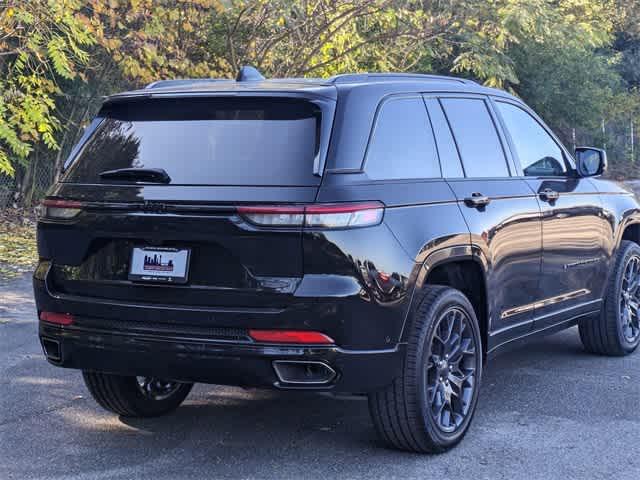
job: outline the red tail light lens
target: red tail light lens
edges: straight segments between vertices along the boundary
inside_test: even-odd
[[[384,205],[379,202],[364,202],[362,203],[320,204],[301,206],[245,206],[237,207],[238,213],[250,223],[260,226],[285,227],[302,227],[331,229],[363,227],[377,225],[382,221],[384,213]]]
[[[40,320],[46,322],[65,326],[70,325],[75,321],[73,315],[66,313],[58,313],[54,312],[42,311],[39,316]]]
[[[249,334],[252,339],[259,342],[270,343],[301,344],[333,344],[335,343],[332,338],[322,333],[314,331],[273,330],[249,330]]]
[[[77,216],[82,210],[83,204],[77,201],[50,199],[45,199],[39,206],[37,210],[38,217],[43,218],[59,220],[68,220]]]

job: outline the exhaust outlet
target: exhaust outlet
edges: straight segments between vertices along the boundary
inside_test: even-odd
[[[284,384],[307,385],[324,385],[330,383],[337,375],[335,370],[325,363],[317,361],[276,360],[273,363],[274,370],[280,382]]]
[[[54,363],[60,363],[62,360],[61,346],[59,341],[48,338],[41,338],[41,344],[45,355],[48,360]]]

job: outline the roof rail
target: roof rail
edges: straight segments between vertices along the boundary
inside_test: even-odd
[[[328,82],[336,84],[383,81],[404,80],[424,80],[447,81],[456,82],[466,84],[477,84],[472,80],[449,76],[429,74],[407,73],[370,73],[345,74],[341,74],[333,76],[327,79]]]
[[[145,89],[151,89],[167,87],[184,86],[195,84],[208,83],[223,82],[227,82],[234,81],[231,79],[213,79],[201,78],[199,79],[183,79],[165,80],[161,80],[155,81],[145,86]]]

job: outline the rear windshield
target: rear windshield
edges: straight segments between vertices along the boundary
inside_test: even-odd
[[[125,168],[143,168],[164,169],[171,179],[171,184],[194,185],[318,185],[319,178],[313,175],[314,158],[318,154],[321,116],[319,107],[309,101],[287,98],[196,98],[148,99],[105,105],[99,115],[103,120],[68,168],[62,181],[77,183],[127,183],[120,180],[105,180],[100,177],[101,172]]]

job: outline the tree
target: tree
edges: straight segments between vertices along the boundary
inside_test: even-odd
[[[34,144],[41,142],[49,148],[54,149],[58,147],[55,132],[60,123],[55,114],[55,95],[62,93],[57,81],[74,79],[78,73],[78,67],[88,62],[87,48],[94,43],[89,27],[83,22],[79,12],[83,2],[77,0],[24,2],[16,0],[3,1],[0,12],[0,173],[13,175],[17,163],[25,164]]]
[[[231,0],[227,7],[215,10],[209,35],[209,46],[215,57],[220,59],[220,68],[226,76],[233,76],[243,64],[254,65],[269,76],[278,77],[303,76],[328,76],[338,73],[368,70],[377,71],[404,71],[415,68],[425,58],[439,55],[447,49],[445,38],[452,26],[449,9],[426,11],[422,1],[364,0]]]

